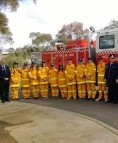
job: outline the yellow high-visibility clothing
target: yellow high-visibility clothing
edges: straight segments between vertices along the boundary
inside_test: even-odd
[[[103,62],[99,64],[98,63],[97,68],[98,78],[97,79],[99,84],[105,84],[106,83],[104,77],[105,71],[105,67],[106,67],[104,62]]]
[[[11,93],[11,99],[13,99],[14,100],[19,99],[18,91],[20,84],[20,74],[18,68],[12,68],[11,71],[11,77],[10,81]]]
[[[107,92],[108,94],[105,78],[104,80],[105,70],[106,66],[104,62],[102,62],[97,65],[97,69],[98,77],[97,75],[98,89],[99,95],[98,100],[102,99],[102,96],[104,92],[104,98],[106,102],[108,98]]]
[[[39,96],[39,82],[38,71],[36,67],[31,67],[28,74],[29,74],[30,79],[30,83],[32,92],[33,98],[38,98]]]
[[[96,67],[94,63],[92,62],[93,63],[88,63],[85,68],[86,81],[87,85],[87,90],[88,98],[90,99],[92,96],[92,99],[95,99],[96,93],[95,85],[96,79]]]
[[[28,72],[29,72],[29,68],[23,68],[20,70],[21,78],[21,84],[23,97],[26,99],[30,98],[30,80]]]
[[[48,83],[49,85],[48,79],[49,69],[46,65],[45,67],[40,67],[38,71],[39,79],[40,77],[40,86],[41,96],[44,98],[48,98]]]
[[[85,65],[83,64],[78,64],[76,68],[76,75],[78,90],[78,94],[80,99],[87,97],[86,96],[86,82],[85,69]]]
[[[65,71],[60,70],[58,73],[58,83],[61,93],[62,98],[66,98],[67,96],[67,87],[66,78]]]
[[[75,69],[75,65],[74,64],[68,65],[70,64],[67,64],[65,72],[66,76],[67,84],[68,94],[68,98],[69,100],[72,96],[75,100],[76,98],[76,80]]]
[[[49,81],[51,89],[52,95],[52,97],[57,97],[59,93],[58,80],[58,70],[55,68],[53,68],[49,70]]]

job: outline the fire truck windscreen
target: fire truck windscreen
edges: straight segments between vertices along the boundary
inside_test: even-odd
[[[111,49],[115,47],[115,36],[113,35],[103,35],[105,36],[100,36],[99,39],[99,48],[102,49]]]

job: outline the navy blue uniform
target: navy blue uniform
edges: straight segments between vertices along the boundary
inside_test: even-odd
[[[118,79],[118,63],[114,62],[112,64],[108,63],[106,66],[105,77],[108,88],[108,102],[118,103],[118,84],[116,83],[116,79]]]
[[[0,97],[2,102],[9,101],[9,87],[10,78],[11,74],[8,66],[5,65],[4,67],[0,65]],[[5,78],[9,78],[9,80],[6,81]]]

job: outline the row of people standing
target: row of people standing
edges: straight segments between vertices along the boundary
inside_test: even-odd
[[[87,97],[89,99],[95,99],[96,97],[96,90],[95,86],[96,80],[96,67],[91,58],[89,58],[89,60],[88,64],[84,65],[82,59],[79,59],[77,67],[72,63],[72,59],[68,58],[68,65],[67,63],[66,68],[61,64],[59,65],[59,69],[55,68],[55,64],[51,64],[51,68],[47,67],[45,61],[42,61],[42,66],[40,66],[37,70],[36,63],[32,61],[32,66],[29,68],[26,63],[19,71],[18,67],[18,63],[14,62],[13,67],[11,70],[11,78],[10,82],[11,92],[11,98],[13,99],[17,99],[19,98],[18,93],[18,88],[21,84],[23,97],[26,98],[30,98],[30,91],[32,91],[33,98],[38,98],[40,89],[41,95],[44,99],[48,98],[48,85],[50,85],[51,89],[51,95],[55,98],[57,98],[59,94],[59,90],[60,88],[62,98],[72,99],[70,98],[76,99],[78,94],[80,99],[83,99]],[[98,79],[98,86],[99,96],[97,100],[96,98],[97,101],[101,99],[102,99],[102,95],[104,94],[105,101],[107,101],[107,90],[106,83],[104,78],[105,70],[105,65],[100,56],[99,61],[99,63],[97,67]],[[20,81],[21,78],[21,82]]]
[[[2,62],[0,66],[0,93],[1,99],[3,102],[9,100],[9,81],[10,83],[11,99],[15,100],[19,99],[18,90],[20,85],[22,89],[22,94],[25,99],[31,98],[30,97],[32,91],[32,95],[34,99],[39,97],[39,91],[44,99],[48,99],[48,92],[49,86],[50,84],[51,91],[51,95],[55,98],[57,98],[59,94],[59,88],[61,93],[62,98],[72,99],[70,98],[76,99],[78,95],[80,99],[84,99],[86,98],[95,100],[96,96],[96,89],[95,85],[96,81],[96,72],[97,74],[98,91],[99,95],[96,101],[97,101],[101,100],[103,95],[104,96],[105,102],[112,102],[117,103],[118,101],[118,65],[115,61],[115,55],[111,54],[110,56],[109,54],[110,61],[106,66],[102,58],[103,57],[99,57],[97,67],[94,63],[90,57],[87,64],[83,64],[83,59],[79,59],[78,64],[75,68],[75,66],[72,62],[71,58],[68,59],[68,63],[65,69],[62,64],[59,65],[59,69],[55,68],[55,64],[51,64],[51,68],[47,67],[45,61],[42,61],[42,65],[38,68],[36,67],[36,63],[32,61],[32,64],[30,68],[25,62],[21,69],[18,68],[18,63],[16,62],[13,63],[13,67],[10,72],[8,65],[7,67],[3,59]]]
[[[78,94],[80,99],[84,99],[86,98],[98,101],[102,99],[103,97],[101,96],[104,96],[105,103],[108,99],[108,97],[106,83],[104,78],[105,70],[105,64],[100,56],[98,60],[99,62],[96,69],[96,66],[91,58],[88,59],[88,63],[86,65],[84,64],[82,59],[79,59],[79,61],[77,67],[76,67],[72,64],[72,60],[70,59],[65,71],[68,77],[67,86],[68,89],[71,94],[70,93],[69,99],[73,96],[74,99],[76,99],[76,86],[77,84]],[[97,99],[96,98],[96,92],[97,94],[96,85],[96,73],[98,74],[97,78],[98,86],[98,91],[99,95]],[[74,92],[72,92],[72,89],[74,89]],[[72,72],[72,68],[73,66],[73,70]]]

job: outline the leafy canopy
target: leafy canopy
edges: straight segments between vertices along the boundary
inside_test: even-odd
[[[65,43],[66,41],[76,39],[83,39],[81,38],[87,39],[88,38],[89,30],[87,29],[83,29],[83,23],[75,21],[76,22],[69,23],[71,24],[63,25],[61,29],[62,30],[59,30],[57,35],[56,36],[57,41],[61,41]]]
[[[8,19],[4,13],[4,11],[8,10],[12,12],[17,10],[18,6],[19,8],[20,2],[26,1],[24,0],[0,0],[0,44],[2,45],[3,43],[12,42],[13,42],[12,36],[12,32],[11,34],[9,27],[8,26]],[[36,3],[36,0],[31,0],[35,3]]]

